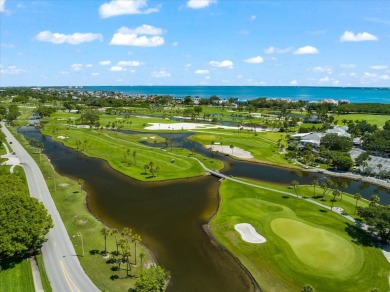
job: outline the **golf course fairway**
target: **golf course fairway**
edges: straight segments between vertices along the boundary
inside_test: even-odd
[[[351,265],[354,264],[355,254],[355,250],[351,244],[345,239],[331,232],[322,229],[316,228],[302,222],[296,220],[285,218],[276,218],[271,223],[271,227],[274,232],[288,243],[299,260],[304,264],[316,270],[316,273],[320,272],[325,273],[333,273],[336,275],[341,272],[346,273]]]
[[[223,180],[219,188],[220,202],[218,213],[214,216],[209,225],[212,235],[226,248],[246,267],[260,287],[262,291],[301,291],[304,284],[309,284],[320,292],[346,291],[350,292],[361,291],[370,291],[374,288],[384,291],[389,291],[389,280],[390,266],[379,247],[375,243],[371,237],[338,214],[317,205],[312,204],[303,199],[296,198],[293,192],[286,187],[274,185],[273,188],[291,191],[292,196],[288,196],[268,190],[260,189],[228,180]],[[251,224],[256,231],[266,238],[266,242],[259,244],[244,241],[239,233],[235,229],[235,225],[243,222]],[[301,195],[308,196],[312,195],[312,190],[301,188]],[[255,184],[265,184],[260,182],[250,181]],[[347,205],[347,200],[342,201]]]

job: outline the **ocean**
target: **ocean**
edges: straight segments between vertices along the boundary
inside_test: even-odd
[[[223,99],[231,98],[238,98],[241,100],[249,100],[261,97],[274,98],[290,98],[294,100],[299,100],[316,101],[324,99],[348,100],[352,103],[379,103],[390,104],[390,88],[375,88],[371,87],[367,88],[355,87],[305,87],[283,86],[85,86],[81,90],[94,91],[103,91],[120,92],[129,95],[151,95],[155,94],[162,95],[170,95],[174,97],[184,98],[186,96],[206,98],[215,95]]]

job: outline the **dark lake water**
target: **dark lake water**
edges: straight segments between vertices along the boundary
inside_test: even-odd
[[[77,179],[82,178],[85,182],[88,194],[87,201],[89,209],[95,216],[109,225],[116,228],[129,227],[142,236],[142,242],[151,249],[160,265],[170,271],[172,278],[167,291],[254,291],[255,287],[246,271],[235,261],[233,257],[217,244],[211,241],[202,228],[216,212],[219,200],[218,193],[219,182],[216,178],[209,176],[165,182],[145,183],[130,178],[112,169],[105,161],[85,156],[76,151],[66,147],[62,144],[45,137],[44,142],[44,151],[58,173]],[[196,143],[185,139],[192,134],[169,133],[160,135],[172,140],[176,146],[191,149],[195,147],[197,152],[207,156],[223,160],[225,164],[224,174],[288,185],[297,176],[295,171],[252,163],[236,161],[227,156],[210,152]],[[390,196],[387,191],[370,184],[363,185],[359,182],[349,181],[349,192],[360,192],[367,197],[376,192],[381,198],[381,203],[390,204]],[[21,128],[20,132],[26,136],[41,139],[42,135],[35,128]],[[313,174],[304,172],[299,184],[308,183],[314,178]],[[326,177],[317,175],[317,179],[326,179]]]

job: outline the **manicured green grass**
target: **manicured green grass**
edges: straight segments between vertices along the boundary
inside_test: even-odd
[[[162,142],[166,140],[153,134],[138,134],[134,135],[102,130],[79,129],[73,126],[68,126],[58,123],[57,115],[48,121],[55,121],[45,124],[44,133],[52,136],[54,140],[60,141],[69,147],[81,150],[85,155],[101,158],[107,160],[111,167],[123,173],[139,180],[153,181],[179,178],[192,177],[201,175],[205,172],[198,163],[189,157],[192,155],[190,151],[181,149],[158,149],[140,144],[139,141],[151,141]],[[224,166],[222,162],[202,157],[202,160],[206,166],[216,169],[220,169]],[[152,163],[161,170],[153,177],[149,171],[145,171],[145,165]],[[62,136],[69,138],[62,140],[57,137]],[[135,150],[137,157],[132,156]],[[77,145],[78,141],[81,141],[81,145]]]
[[[15,262],[12,258],[9,262],[4,261],[0,262],[0,291],[9,292],[35,292],[31,268],[29,259],[24,259],[19,262]]]
[[[36,257],[38,265],[41,278],[43,288],[45,292],[51,292],[52,290],[49,279],[48,279],[42,256],[43,255],[37,255]]]
[[[132,264],[131,278],[126,278],[125,264],[122,264],[120,271],[112,271],[111,268],[115,265],[106,263],[108,261],[101,254],[104,248],[104,239],[100,232],[101,229],[106,226],[89,212],[85,204],[85,193],[80,191],[80,187],[78,183],[72,179],[56,174],[46,156],[42,155],[41,163],[35,148],[31,147],[21,135],[12,130],[15,135],[33,157],[38,164],[43,173],[55,203],[78,255],[81,264],[87,274],[99,289],[107,291],[126,291],[133,286],[141,270],[140,264],[136,267]],[[138,245],[137,252],[138,264],[140,260],[139,256],[142,251],[146,255],[143,261],[144,265],[153,261],[149,252],[145,247]],[[107,241],[107,250],[110,252],[115,250],[115,240],[112,236],[108,236]],[[79,237],[73,237],[78,231],[83,235],[85,255],[83,258],[82,253],[81,241]],[[114,281],[109,278],[116,275],[120,278]],[[134,262],[133,255],[130,262]],[[134,256],[133,247],[131,251]]]
[[[365,120],[369,123],[378,125],[378,127],[383,127],[386,121],[390,120],[390,116],[389,115],[385,115],[365,114],[345,114],[343,115],[334,115],[336,121],[337,119],[338,121],[338,125],[340,126],[344,125],[343,122],[344,119],[348,121],[349,120],[355,121],[356,120]]]
[[[204,145],[209,145],[216,142],[226,145],[232,145],[235,147],[243,149],[250,152],[255,157],[253,159],[261,162],[290,167],[295,167],[291,163],[284,158],[284,155],[279,153],[279,149],[277,146],[277,141],[284,138],[285,134],[275,133],[259,133],[255,137],[253,133],[240,132],[242,133],[232,133],[228,135],[223,132],[219,134],[213,131],[213,133],[199,133],[190,138]]]
[[[317,228],[296,220],[285,218],[276,218],[271,223],[272,231],[289,244],[294,253],[302,263],[316,270],[322,274],[332,274],[336,277],[338,273],[353,270],[350,265],[354,264],[355,255],[355,251],[351,243],[345,239],[331,232]]]
[[[217,214],[210,223],[210,229],[217,240],[236,256],[248,269],[264,291],[300,291],[305,284],[310,284],[318,291],[369,291],[376,286],[382,291],[389,291],[388,277],[390,270],[390,265],[384,257],[380,249],[375,246],[370,237],[354,227],[353,223],[345,220],[340,215],[292,196],[288,196],[273,192],[254,188],[230,181],[223,181],[220,190],[221,200],[219,210]],[[234,225],[240,223],[251,223],[257,231],[267,239],[267,243],[259,244],[253,244],[243,241],[239,233],[235,231]],[[349,255],[347,259],[341,258],[332,264],[332,259],[345,251]],[[279,189],[293,193],[291,189],[281,186],[274,186]],[[335,246],[330,246],[326,242],[330,243]],[[295,237],[294,232],[298,233]]]

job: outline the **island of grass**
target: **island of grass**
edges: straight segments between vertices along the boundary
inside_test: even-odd
[[[382,291],[388,291],[389,287],[388,277],[390,270],[390,265],[372,239],[352,223],[335,213],[301,199],[266,190],[259,189],[234,182],[225,180],[220,187],[221,200],[219,210],[209,225],[211,231],[218,241],[243,263],[264,291],[300,291],[305,284],[309,284],[319,291],[369,291],[373,288],[378,288]],[[243,222],[250,224],[268,240],[261,244],[255,244],[244,241],[235,229],[235,225]],[[312,196],[312,191],[308,188],[300,190],[307,196]],[[353,210],[353,204],[344,201],[345,205],[351,204],[349,210]],[[273,188],[283,190],[280,185]]]
[[[205,172],[198,162],[190,158],[195,157],[200,160],[210,169],[221,170],[224,163],[195,154],[187,150],[168,147],[162,149],[139,143],[146,142],[152,144],[165,142],[165,140],[157,135],[143,134],[125,134],[118,132],[102,129],[98,129],[92,130],[88,128],[78,127],[69,123],[69,120],[75,120],[80,115],[64,113],[56,113],[47,120],[42,133],[52,136],[52,139],[62,142],[67,146],[78,150],[89,156],[107,160],[111,167],[125,174],[138,180],[151,181],[157,181],[193,177],[203,175]],[[109,116],[111,123],[117,118]],[[137,118],[144,121],[146,119]]]

